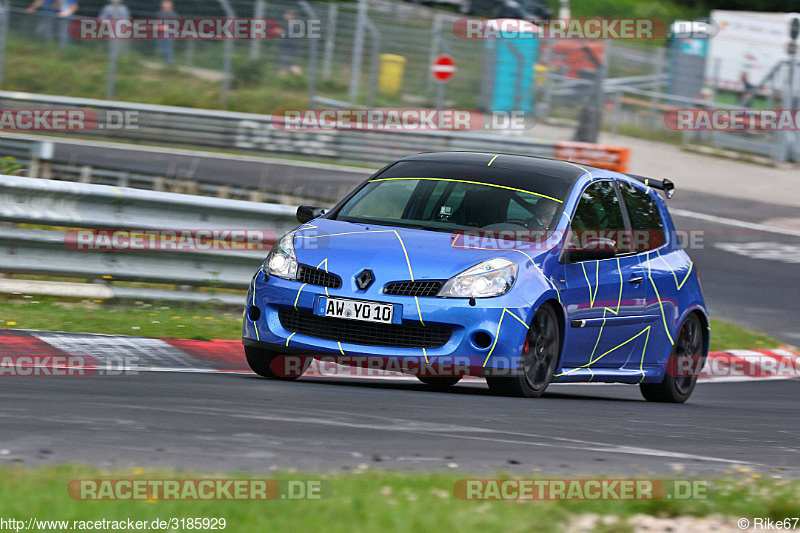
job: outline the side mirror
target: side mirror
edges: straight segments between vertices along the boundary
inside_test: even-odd
[[[306,223],[324,214],[325,210],[321,207],[305,205],[300,205],[297,210],[296,215],[297,220],[302,224]]]
[[[607,238],[589,238],[583,247],[565,247],[562,252],[560,259],[560,263],[572,263],[584,261],[601,260],[615,257],[617,250],[615,241]]]

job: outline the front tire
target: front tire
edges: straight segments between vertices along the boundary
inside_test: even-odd
[[[274,352],[250,346],[244,346],[245,353],[248,364],[253,371],[260,376],[267,378],[282,380],[293,380],[299,378],[308,368],[312,358],[308,357],[294,356],[282,356]],[[282,359],[285,357],[299,357],[298,361],[287,361]]]
[[[661,383],[640,383],[640,390],[643,396],[647,401],[664,403],[684,403],[691,395],[696,385],[698,372],[702,369],[706,356],[704,337],[699,317],[693,313],[682,324],[675,342],[670,356],[672,360],[667,366],[667,370]],[[692,370],[686,375],[680,375],[685,372],[676,372],[675,369],[683,367],[673,364],[674,359],[684,357],[699,358],[699,361],[691,365]]]
[[[558,363],[561,347],[561,333],[556,313],[550,305],[544,305],[538,309],[531,323],[520,359],[519,370],[514,376],[487,376],[486,380],[491,392],[498,395],[530,398],[539,397],[544,393],[552,380]]]

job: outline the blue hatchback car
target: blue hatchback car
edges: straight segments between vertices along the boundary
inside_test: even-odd
[[[685,402],[692,393],[709,346],[709,321],[696,269],[680,244],[665,203],[656,190],[670,198],[674,190],[673,183],[624,174],[568,162],[518,155],[449,152],[418,154],[400,159],[371,176],[329,212],[308,205],[298,208],[299,227],[280,238],[252,279],[244,314],[243,341],[249,366],[260,376],[289,379],[300,376],[312,358],[331,357],[341,364],[384,368],[412,373],[431,386],[448,387],[465,375],[484,376],[492,393],[538,398],[551,383],[608,382],[638,384],[644,397],[649,401]],[[302,362],[290,373],[277,362],[293,357]],[[691,365],[674,364],[685,355]]]

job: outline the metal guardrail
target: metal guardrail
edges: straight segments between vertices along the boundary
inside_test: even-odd
[[[281,204],[317,203],[323,205],[334,203],[351,190],[353,185],[372,174],[370,169],[326,163],[295,161],[262,157],[246,159],[250,164],[251,172],[226,172],[224,166],[217,163],[233,157],[227,154],[213,155],[191,150],[170,149],[169,157],[157,155],[149,158],[147,149],[133,151],[138,156],[117,159],[116,155],[125,152],[130,145],[116,146],[112,143],[27,134],[6,134],[0,138],[0,156],[11,156],[27,167],[26,176],[170,192],[185,193]],[[208,165],[219,167],[219,171],[210,172]]]
[[[422,131],[407,132],[330,130],[326,131],[289,131],[274,127],[271,115],[264,115],[101,100],[0,91],[0,107],[7,109],[54,108],[65,109],[91,109],[100,114],[110,112],[137,112],[137,128],[112,128],[96,129],[84,132],[69,132],[72,138],[83,136],[167,146],[184,146],[241,152],[290,155],[294,157],[310,157],[323,160],[381,167],[387,162],[410,153],[437,150],[493,151],[531,155],[552,156],[555,145],[525,138],[469,132]]]
[[[18,228],[9,223],[64,226],[72,228],[164,230],[257,230],[278,236],[296,225],[295,208],[288,206],[114,187],[101,185],[52,181],[0,175],[0,221],[8,223],[0,227],[0,272],[101,280],[130,281],[193,287],[242,289],[246,288],[253,273],[266,254],[265,250],[146,250],[80,251],[68,247],[69,233],[64,231]],[[111,297],[197,301],[217,299],[227,303],[239,303],[240,295],[116,286],[110,290]]]

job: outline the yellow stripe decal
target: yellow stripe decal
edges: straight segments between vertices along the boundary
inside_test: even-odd
[[[677,290],[680,290],[685,283],[689,276],[693,268],[693,262],[691,262],[688,270],[683,280],[679,283],[675,272],[672,268],[660,254],[659,250],[655,250],[658,256],[671,272],[675,280]]]
[[[523,320],[515,314],[512,312],[507,310],[505,311],[517,320],[524,326],[527,328],[528,328],[528,324]]]
[[[256,275],[253,279],[252,284],[253,304],[255,307],[255,284],[257,277],[257,273]],[[258,328],[255,322],[251,320],[252,323],[256,334],[257,340],[260,341],[260,337],[259,335]]]
[[[625,345],[634,340],[649,330],[649,326],[640,332],[629,339],[614,347],[605,352],[596,358],[594,362],[598,361],[615,350]],[[565,375],[573,372],[583,368],[587,368],[593,363],[588,363],[581,366],[559,374],[555,374],[554,377]]]
[[[293,332],[287,339],[286,341],[286,345],[287,347],[289,346],[289,342],[292,337],[297,333]]]
[[[496,155],[491,159],[487,165],[487,166],[491,166],[493,162],[498,156],[500,154]]]
[[[304,282],[299,289],[297,293],[296,298],[294,304],[294,309],[297,310],[297,306],[299,299],[300,294],[302,290],[306,285]]]
[[[499,321],[496,332],[494,341],[490,350],[482,366],[485,367],[495,348],[499,337],[499,334],[506,311],[506,309],[504,308]]]
[[[647,254],[648,268],[648,277],[653,287],[657,297],[659,304],[661,312],[663,324],[665,328],[665,331],[669,339],[671,344],[674,344],[674,341],[670,334],[665,315],[664,306],[657,288],[651,274],[651,269],[649,257],[649,254]]]
[[[504,308],[502,312],[499,320],[497,329],[494,341],[490,350],[482,366],[485,367],[495,348],[497,343],[504,316],[508,313],[521,323],[527,330],[528,324],[519,317],[512,312],[505,308]]]
[[[581,262],[581,265],[587,285],[589,293],[590,307],[593,307],[596,298],[597,290],[599,286],[598,277],[599,265],[599,261],[595,261],[596,269],[595,284],[594,291],[591,283],[588,278],[584,264],[584,262]]]
[[[474,181],[453,179],[441,178],[404,177],[400,177],[398,178],[377,178],[379,179],[369,180],[373,182],[385,181],[408,180],[420,180],[437,181],[454,182],[471,184],[488,186],[498,188],[535,195],[541,197],[546,198],[559,203],[563,203],[563,201],[546,195],[526,190],[500,185]]]
[[[418,312],[420,321],[423,326],[425,326],[422,315],[421,310],[417,296],[413,297],[415,298],[416,305]]]
[[[642,374],[642,379],[641,377],[640,383],[645,379],[645,373],[643,369],[643,363],[645,356],[646,347],[648,343],[651,326],[647,326],[646,330],[647,332],[644,345],[642,352],[642,356],[640,361],[640,365],[639,369]]]
[[[403,250],[407,264],[411,281],[414,281],[414,278],[407,250],[402,239],[399,234],[396,230],[392,230],[396,236]]]
[[[621,304],[621,299],[623,287],[623,279],[622,275],[620,261],[618,256],[616,260],[617,261],[617,265],[619,274],[620,281],[620,285],[618,301],[615,314],[618,314]]]
[[[317,266],[318,269],[322,267],[323,263],[325,265],[324,269],[327,274],[328,270],[327,263],[329,258],[325,258],[322,262],[320,262]],[[327,285],[324,288],[326,296],[329,296],[328,289]]]

